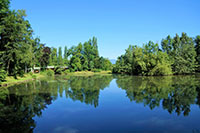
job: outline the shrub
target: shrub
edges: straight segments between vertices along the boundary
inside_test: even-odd
[[[28,74],[32,76],[34,74],[32,72],[28,72],[30,73]]]
[[[24,77],[24,71],[22,70],[21,69],[18,73],[20,77]]]
[[[71,68],[70,67],[70,72],[75,72],[75,70]]]
[[[54,76],[54,71],[52,70],[47,70],[46,73],[47,76]]]
[[[101,72],[101,70],[99,69],[93,69],[90,71],[95,72]]]
[[[4,81],[5,81],[7,74],[5,70],[1,69],[0,70],[0,83]]]
[[[58,66],[55,70],[55,74],[62,74],[63,70],[62,68],[58,68]]]
[[[38,77],[35,75],[31,75],[33,79],[36,79]]]
[[[172,71],[171,66],[170,66],[167,64],[162,64],[158,63],[148,74],[148,75],[153,76],[162,76],[171,75],[172,73]]]
[[[68,69],[64,71],[63,74],[68,75],[66,74],[70,73],[70,70]]]

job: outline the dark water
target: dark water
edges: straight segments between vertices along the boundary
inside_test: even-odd
[[[105,133],[127,133],[137,132],[148,133],[146,132],[159,133],[177,132],[184,133],[200,133],[200,77],[198,76],[155,77],[146,77],[118,76],[115,75],[111,76],[72,77],[57,77],[53,79],[50,78],[13,86],[9,88],[0,89],[0,132],[7,133],[12,132],[21,133],[25,132],[48,133],[54,132],[57,133]]]

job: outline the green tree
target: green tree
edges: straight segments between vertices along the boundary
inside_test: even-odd
[[[83,53],[86,58],[87,58],[88,64],[88,69],[91,70],[95,68],[99,68],[100,67],[99,64],[99,55],[97,42],[97,38],[95,37],[93,37],[92,40],[90,38],[89,41],[84,43],[83,46]]]
[[[33,41],[32,34],[33,32],[29,23],[27,20],[25,20],[26,15],[24,10],[19,10],[17,11],[8,11],[7,15],[4,19],[5,24],[4,25],[2,29],[1,38],[1,56],[4,61],[4,64],[7,71],[9,75],[14,75],[16,78],[17,73],[20,71],[26,71],[27,67],[30,67],[32,58],[32,54],[30,54],[32,51],[32,45]]]
[[[43,44],[40,43],[40,38],[36,37],[33,42],[32,47],[32,55],[33,53],[32,61],[32,65],[33,63],[32,67],[36,66],[40,66],[40,62],[39,61],[43,54],[43,46],[44,48]]]
[[[106,70],[111,70],[112,68],[112,64],[109,59],[101,57],[99,59],[99,69]]]
[[[195,71],[196,65],[196,53],[194,43],[192,38],[187,36],[187,34],[186,33],[182,33],[182,35],[180,38],[177,33],[176,36],[172,39],[168,36],[167,38],[162,40],[162,43],[161,41],[163,51],[166,51],[169,55],[172,62],[172,69],[174,74],[187,74],[192,73]]]
[[[58,58],[58,64],[59,66],[63,66],[64,65],[63,62],[62,51],[62,47],[59,47]]]
[[[68,57],[70,54],[67,48],[67,46],[65,46],[64,51],[64,64],[67,65],[69,64]]]
[[[196,36],[195,41],[195,47],[196,55],[197,53],[196,60],[198,65],[197,69],[198,67],[197,71],[200,71],[200,36],[198,36],[200,35]]]
[[[57,52],[57,48],[53,48],[52,46],[51,50],[50,59],[50,65],[55,66],[59,65],[58,64]]]
[[[158,44],[155,44],[151,41],[148,42],[148,43],[143,46],[143,48],[137,47],[139,46],[134,46],[130,45],[128,49],[127,48],[125,54],[119,57],[118,58],[118,59],[115,66],[113,68],[113,72],[116,73],[123,73],[135,75],[168,75],[172,74],[171,67],[171,63],[169,58],[167,54],[159,50]]]
[[[75,71],[81,71],[82,69],[81,62],[80,58],[76,56],[72,56],[71,61],[70,59],[70,64],[71,68]]]
[[[44,47],[43,49],[43,53],[40,59],[39,58],[40,66],[43,68],[41,69],[45,69],[45,67],[47,67],[49,63],[50,53],[51,55],[51,49],[48,47]]]

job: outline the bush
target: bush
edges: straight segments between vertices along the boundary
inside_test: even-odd
[[[24,71],[22,70],[21,69],[18,73],[20,77],[24,77]]]
[[[46,73],[47,76],[54,76],[54,71],[52,70],[47,70]]]
[[[31,75],[33,79],[36,79],[38,77],[35,75]]]
[[[62,74],[63,70],[62,68],[58,68],[58,66],[55,70],[55,74]]]
[[[99,69],[93,69],[90,71],[95,72],[101,72],[101,70]]]
[[[5,81],[7,74],[5,70],[1,69],[0,70],[0,83],[4,81]]]
[[[63,74],[68,75],[66,74],[70,73],[70,70],[68,69],[64,71]]]
[[[75,72],[75,70],[71,68],[70,67],[70,72]]]
[[[158,63],[148,74],[148,75],[153,76],[163,76],[172,75],[172,71],[171,66],[170,66],[167,64],[162,64]]]
[[[33,76],[33,73],[31,72],[29,72],[29,75]]]

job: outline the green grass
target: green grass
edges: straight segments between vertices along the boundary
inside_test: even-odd
[[[34,80],[36,76],[36,79],[45,77],[47,76],[45,72],[41,72],[41,73],[31,75],[29,74],[25,74],[24,77],[17,77],[17,79],[16,79],[12,76],[8,76],[6,77],[6,81],[1,83],[0,82],[0,87],[3,86],[10,86],[15,84],[22,83],[27,81]],[[86,76],[101,75],[109,75],[113,73],[110,71],[93,72],[89,71],[77,71],[79,72],[75,72],[67,73],[68,76]]]
[[[25,74],[24,77],[17,77],[17,79],[16,79],[12,76],[8,76],[6,77],[6,81],[5,81],[1,83],[0,84],[2,86],[9,86],[14,84],[21,83],[26,81],[33,80],[36,78],[34,77],[39,78],[41,78],[45,76],[41,74],[32,74],[36,76],[34,76],[33,76],[29,74]]]
[[[84,71],[78,71],[76,72],[72,72],[67,74],[67,75],[72,76],[86,76],[99,75],[108,75],[113,73],[110,71],[104,71],[98,72]]]

